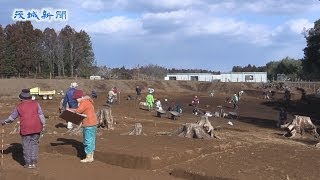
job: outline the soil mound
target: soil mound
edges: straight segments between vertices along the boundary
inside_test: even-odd
[[[0,96],[17,96],[23,88],[28,88],[39,87],[43,90],[55,90],[59,91],[68,89],[72,82],[77,82],[80,89],[83,89],[86,93],[90,93],[93,89],[99,92],[107,93],[113,87],[117,87],[121,92],[126,93],[135,93],[135,87],[138,85],[142,87],[143,91],[146,91],[148,87],[152,87],[158,92],[168,92],[172,93],[189,92],[208,93],[213,91],[223,93],[234,93],[244,89],[248,89],[252,88],[257,85],[252,84],[248,83],[226,83],[206,82],[184,81],[149,81],[127,80],[100,80],[78,79],[0,79],[0,83],[3,85],[0,88]]]

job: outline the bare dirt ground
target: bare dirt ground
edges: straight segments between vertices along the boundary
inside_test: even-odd
[[[55,96],[53,100],[39,100],[47,119],[47,132],[41,140],[39,166],[36,170],[23,169],[22,151],[19,134],[9,134],[14,128],[15,124],[5,126],[3,165],[0,170],[0,180],[29,179],[78,179],[144,179],[236,179],[319,179],[320,171],[320,150],[314,146],[318,141],[308,134],[294,139],[283,138],[284,131],[275,127],[283,92],[278,92],[274,100],[262,100],[262,91],[257,85],[243,84],[220,84],[185,82],[175,82],[109,81],[96,81],[78,80],[80,87],[88,93],[93,89],[98,90],[98,97],[95,101],[96,110],[105,108],[106,94],[110,87],[115,86],[122,90],[120,102],[112,106],[112,113],[117,123],[114,130],[99,129],[97,140],[97,149],[94,162],[89,164],[83,164],[78,161],[84,156],[81,136],[63,134],[67,131],[65,122],[59,119],[58,107],[61,96]],[[240,101],[239,119],[231,119],[233,126],[227,125],[228,119],[216,118],[209,118],[216,131],[216,133],[221,139],[206,140],[181,138],[176,136],[158,135],[158,132],[174,132],[184,123],[197,121],[199,117],[192,114],[192,109],[188,105],[194,95],[200,96],[200,106],[209,111],[218,111],[217,105],[223,105],[226,111],[233,111],[230,104],[224,102],[225,97],[241,89],[246,92]],[[0,118],[3,119],[7,117],[18,102],[17,96],[22,88],[27,87],[39,86],[46,89],[66,89],[72,80],[0,80],[1,85],[0,90]],[[162,99],[163,106],[167,107],[172,101],[181,104],[184,109],[183,115],[175,121],[166,117],[158,118],[155,113],[139,109],[137,100],[126,101],[127,94],[134,94],[135,85],[151,86],[156,89],[155,97]],[[310,95],[307,102],[299,102],[300,94],[295,93],[292,103],[288,107],[290,114],[289,119],[294,114],[310,115],[315,123],[320,119],[319,110],[320,101]],[[136,122],[142,123],[145,136],[128,136],[119,134],[131,131]],[[214,88],[216,92],[214,97],[209,97],[207,93]],[[169,102],[163,102],[166,97]]]

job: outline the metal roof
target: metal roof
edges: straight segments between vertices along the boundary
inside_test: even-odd
[[[166,75],[214,75],[229,74],[267,74],[267,72],[227,72],[225,73],[216,74],[212,73],[169,73]]]
[[[169,73],[166,75],[214,75],[216,74],[208,73]]]

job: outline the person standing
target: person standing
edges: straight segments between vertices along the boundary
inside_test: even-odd
[[[239,108],[238,107],[239,98],[237,94],[234,94],[233,99],[233,108],[235,109]]]
[[[141,88],[138,86],[136,86],[136,90],[135,88],[136,92],[137,100],[141,100]]]
[[[198,96],[194,96],[193,100],[192,101],[192,105],[194,106],[198,106],[200,102]]]
[[[193,108],[193,114],[197,115],[198,113],[198,106],[200,102],[198,96],[194,96],[194,97],[191,104],[192,104]]]
[[[148,105],[148,109],[150,112],[153,106],[154,101],[154,97],[153,97],[152,93],[149,93],[146,97],[147,107]]]
[[[175,111],[181,114],[183,110],[181,105],[178,103],[177,102],[175,109]]]
[[[270,99],[269,95],[269,91],[265,91],[263,92],[264,98],[265,99]]]
[[[117,94],[118,92],[116,87],[113,87],[108,93],[108,97],[107,104],[111,104],[110,105],[114,103],[117,99]]]
[[[39,142],[40,134],[44,129],[46,120],[39,103],[37,101],[33,100],[29,89],[23,89],[19,95],[19,98],[21,101],[14,109],[10,116],[7,119],[0,121],[1,124],[4,125],[11,123],[18,118],[20,119],[20,133],[22,141],[23,155],[24,161],[25,163],[24,168],[35,168],[38,161]]]
[[[289,89],[287,87],[284,93],[284,97],[285,101],[289,102],[291,99],[291,93]]]
[[[65,96],[63,100],[62,106],[65,110],[68,106],[68,108],[74,109],[78,107],[78,103],[73,97],[73,95],[75,91],[78,86],[79,85],[75,82],[74,82],[72,83],[71,83],[70,87],[67,91]],[[67,122],[67,129],[72,129],[73,127],[73,126],[72,122]]]
[[[284,108],[280,108],[279,117],[278,124],[277,122],[277,127],[279,127],[284,124],[286,123],[287,119],[287,112]]]
[[[238,100],[239,98],[239,101],[244,93],[244,91],[242,90],[240,91],[239,91],[237,95],[238,95]]]
[[[96,99],[97,97],[97,92],[94,90],[92,90],[91,95],[92,98]]]
[[[80,161],[81,162],[85,163],[94,161],[94,152],[96,148],[96,139],[97,123],[98,125],[96,114],[95,115],[94,103],[92,99],[88,96],[84,96],[84,94],[82,90],[75,90],[73,97],[79,104],[78,108],[74,109],[68,109],[76,113],[85,114],[87,117],[82,121],[83,133],[83,138],[84,150],[86,154],[86,158]]]

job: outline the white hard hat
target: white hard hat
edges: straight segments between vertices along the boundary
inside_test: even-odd
[[[70,86],[72,88],[74,88],[78,86],[79,85],[75,82],[72,82]]]

